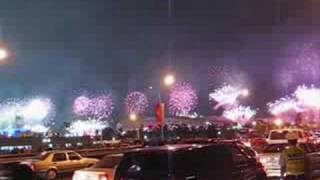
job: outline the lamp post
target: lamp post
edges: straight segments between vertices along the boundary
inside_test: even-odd
[[[174,75],[172,74],[168,74],[163,77],[163,82],[160,81],[159,90],[159,103],[160,107],[163,106],[163,107],[165,106],[164,102],[162,102],[161,94],[161,90],[162,84],[166,87],[168,87],[172,86],[175,82],[176,80]],[[160,124],[161,137],[161,141],[164,142],[165,140],[164,130],[165,118],[165,112],[163,112],[163,119],[161,123]],[[165,111],[165,108],[163,108],[163,111]]]
[[[130,113],[128,119],[129,117],[129,119],[132,123],[136,123],[136,122],[139,118],[137,114],[135,113]],[[136,133],[137,137],[137,140],[141,141],[140,132],[140,128],[139,127],[135,127],[134,125],[137,135]]]

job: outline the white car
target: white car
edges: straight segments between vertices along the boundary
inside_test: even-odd
[[[269,144],[258,156],[260,161],[264,167],[268,177],[280,177],[281,174],[280,159],[281,154],[283,151],[288,145],[289,144]],[[302,143],[298,145],[303,149],[304,149],[305,153],[311,153],[316,151],[316,147],[313,144],[309,143]]]
[[[123,157],[123,154],[116,154],[114,155],[108,155],[106,156],[100,161],[93,166],[89,168],[84,169],[75,171],[73,175],[73,180],[114,180],[115,174],[118,166]]]
[[[270,131],[268,136],[266,140],[268,144],[283,144],[288,142],[286,135],[289,133],[293,133],[297,135],[298,137],[298,142],[301,143],[306,143],[308,139],[308,137],[306,133],[303,130],[299,129],[278,129],[276,130],[272,130]]]

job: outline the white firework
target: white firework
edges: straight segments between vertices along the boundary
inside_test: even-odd
[[[102,130],[108,126],[107,122],[103,121],[95,120],[88,120],[84,121],[82,120],[78,120],[71,123],[70,127],[67,128],[69,135],[74,136],[96,136],[98,131],[100,134]]]
[[[212,93],[209,94],[209,99],[214,101],[217,102],[217,103],[214,108],[215,109],[219,109],[217,108],[224,107],[225,109],[229,109],[233,107],[237,107],[238,105],[238,101],[239,97],[243,96],[247,96],[249,92],[248,93],[248,89],[242,88],[237,87],[229,85],[226,85],[221,88],[217,89]]]
[[[223,117],[224,117],[234,122],[236,122],[243,125],[247,123],[256,113],[256,110],[251,108],[252,107],[246,106],[237,106],[239,107],[232,108],[223,112]]]

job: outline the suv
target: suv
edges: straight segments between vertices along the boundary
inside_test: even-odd
[[[283,144],[288,142],[286,135],[289,133],[293,133],[297,135],[298,137],[298,142],[301,143],[306,143],[307,141],[307,135],[303,130],[299,129],[279,129],[275,130],[272,130],[270,131],[266,141],[267,141],[268,144]]]
[[[33,171],[36,175],[37,176],[43,177],[47,179],[55,179],[59,173],[71,172],[78,169],[89,167],[93,165],[98,161],[97,159],[89,158],[85,158],[73,151],[48,151],[46,152],[41,153],[41,155],[36,158],[27,160],[20,163],[21,164],[28,165]]]
[[[240,180],[261,179],[265,179],[266,176],[262,167],[257,161],[252,151],[241,145],[236,143],[218,143],[216,144],[196,144],[170,145],[159,147],[141,149],[125,153],[124,154],[121,161],[117,167],[115,176],[115,180],[139,180],[143,179],[162,180],[208,180],[212,179],[227,180],[235,179]]]

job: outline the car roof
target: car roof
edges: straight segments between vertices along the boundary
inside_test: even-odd
[[[125,153],[150,153],[167,152],[177,152],[181,151],[192,150],[206,147],[215,146],[221,146],[225,145],[220,143],[214,144],[215,143],[207,144],[202,144],[197,143],[193,144],[180,144],[168,145],[153,147],[140,148],[132,150],[131,150]]]
[[[133,151],[177,151],[185,149],[191,148],[194,146],[191,144],[178,144],[176,145],[167,145],[159,146],[151,147],[147,147],[142,149],[141,147],[141,149],[139,148]]]
[[[71,153],[69,152],[77,153],[75,151],[67,150],[51,150],[49,151],[45,151],[43,152],[54,153]]]
[[[293,129],[289,128],[286,128],[288,129],[276,129],[269,131],[272,132],[276,132],[289,131],[301,131],[301,132],[304,130],[300,129],[291,128]]]

